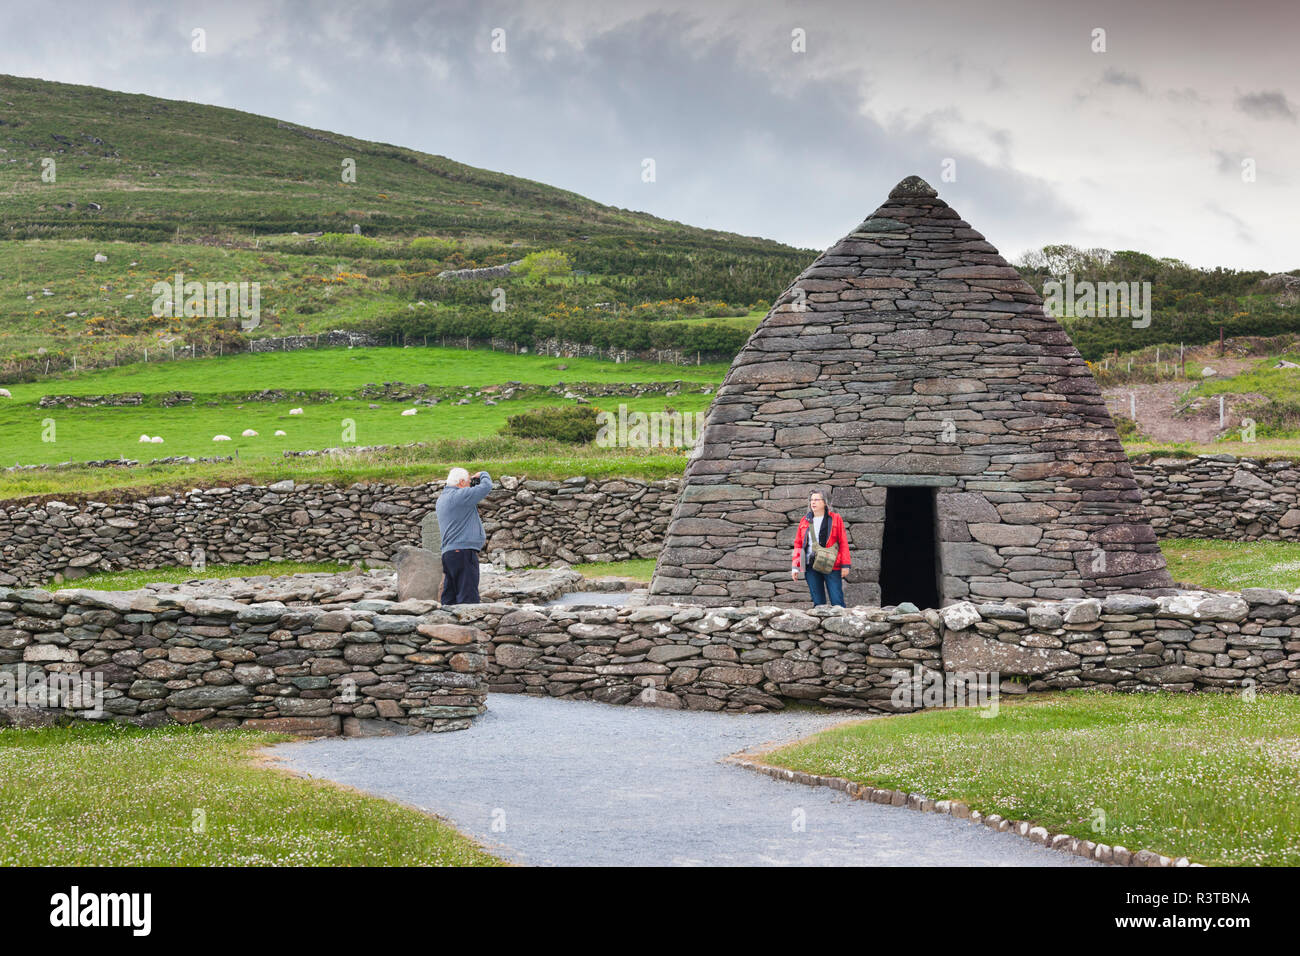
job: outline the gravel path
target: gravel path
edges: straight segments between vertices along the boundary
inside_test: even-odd
[[[269,753],[293,770],[325,778],[439,814],[503,858],[531,865],[1096,865],[1077,857],[1046,849],[1013,835],[949,817],[851,800],[837,791],[778,781],[718,760],[729,754],[768,742],[795,739],[842,721],[841,717],[803,712],[748,715],[672,711],[499,694],[491,695],[488,712],[468,731],[381,738],[328,739],[277,745]]]

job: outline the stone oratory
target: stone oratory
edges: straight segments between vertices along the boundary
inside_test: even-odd
[[[823,489],[849,528],[852,568],[844,580],[847,604],[940,606],[957,601],[995,602],[1021,598],[1050,599],[1169,588],[1172,584],[1121,443],[1089,367],[1037,294],[1005,260],[919,177],[907,177],[872,215],[813,262],[784,292],[738,354],[712,404],[673,514],[651,585],[651,600],[720,605],[809,603],[806,583],[789,579],[793,536],[812,489]]]

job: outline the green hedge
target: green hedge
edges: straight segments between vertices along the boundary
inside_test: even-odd
[[[508,418],[502,433],[522,438],[533,438],[548,439],[577,444],[591,443],[597,436],[598,430],[596,409],[587,405],[536,408]]]

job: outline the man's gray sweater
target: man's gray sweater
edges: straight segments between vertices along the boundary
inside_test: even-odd
[[[485,543],[485,534],[476,506],[493,488],[490,476],[483,471],[480,483],[469,487],[446,487],[439,495],[435,508],[439,524],[442,552],[463,549],[481,550]]]

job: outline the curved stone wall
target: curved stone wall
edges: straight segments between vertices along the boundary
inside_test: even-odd
[[[629,607],[547,608],[482,605],[456,609],[456,617],[485,633],[486,679],[491,690],[689,709],[746,711],[776,708],[791,700],[893,713],[922,707],[920,684],[932,685],[943,675],[992,675],[1004,692],[1096,687],[1123,691],[1258,690],[1300,692],[1300,594],[1254,588],[1238,594],[1186,594],[1155,598],[1132,595],[1060,601],[952,605],[940,611],[908,611],[895,608],[705,608],[681,605]]]
[[[28,722],[61,710],[89,719],[116,719],[144,726],[173,722],[221,728],[239,727],[313,735],[359,735],[464,729],[484,708],[482,634],[429,602],[362,601],[347,608],[330,609],[122,592],[12,590],[0,587],[0,724]]]
[[[888,608],[702,608],[694,605],[599,607],[486,604],[444,608],[425,602],[358,601],[346,609],[86,591],[0,591],[0,723],[30,721],[32,702],[14,700],[15,687],[62,681],[98,684],[102,694],[88,702],[55,700],[81,716],[149,725],[168,721],[318,734],[362,734],[462,729],[482,710],[486,690],[679,709],[741,712],[779,709],[793,701],[889,713],[988,701],[991,694],[1076,688],[1134,691],[1300,692],[1300,594],[1254,588],[1238,594],[1123,595],[1066,601],[949,606],[941,611]]]

